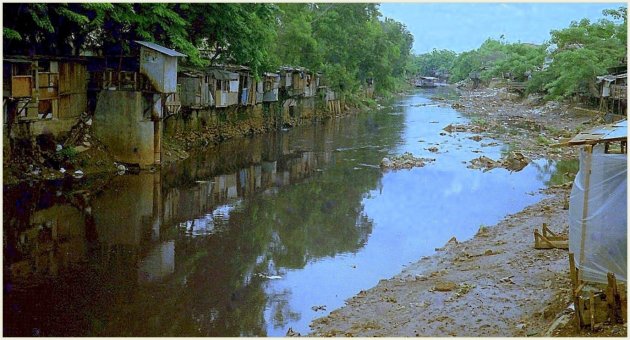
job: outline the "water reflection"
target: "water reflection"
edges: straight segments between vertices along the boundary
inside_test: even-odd
[[[496,169],[485,174],[467,169],[462,162],[479,156],[471,151],[481,147],[462,135],[440,136],[441,127],[462,119],[449,108],[417,105],[431,103],[425,95],[408,97],[398,107],[260,137],[235,140],[156,173],[88,179],[4,188],[4,335],[105,336],[245,336],[284,335],[289,326],[305,334],[309,321],[325,312],[311,307],[325,304],[328,311],[343,304],[343,300],[399,271],[402,265],[429,253],[446,237],[464,238],[480,223],[489,223],[537,198],[523,194],[538,187],[564,167],[540,163],[515,175]],[[383,174],[378,166],[382,157],[407,150],[427,158],[426,143],[438,143],[444,152],[431,167]],[[496,189],[495,202],[480,197]],[[490,157],[501,152],[499,146],[486,149]]]
[[[160,173],[146,173],[104,179],[98,190],[83,190],[94,187],[94,183],[48,183],[32,189],[25,185],[5,189],[5,266],[5,335],[137,335],[193,335],[254,336],[267,334],[265,308],[274,309],[272,325],[283,326],[300,318],[300,313],[285,301],[291,290],[274,293],[270,291],[270,277],[279,276],[288,268],[301,268],[311,259],[356,250],[365,243],[371,230],[369,220],[361,214],[361,194],[374,185],[380,176],[378,170],[348,186],[340,186],[338,176],[354,175],[338,165],[333,146],[339,140],[349,141],[362,131],[361,121],[332,122],[317,129],[300,129],[263,138],[244,139],[225,144],[216,150],[166,168]],[[58,197],[48,193],[65,192]],[[332,173],[324,172],[331,167],[335,169]]]

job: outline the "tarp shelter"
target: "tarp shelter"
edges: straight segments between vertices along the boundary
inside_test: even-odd
[[[580,160],[580,169],[575,179],[571,193],[569,211],[569,251],[575,255],[576,267],[580,270],[582,281],[607,284],[607,273],[614,273],[618,281],[627,282],[627,119],[613,124],[602,126],[579,134],[563,145],[581,145]]]

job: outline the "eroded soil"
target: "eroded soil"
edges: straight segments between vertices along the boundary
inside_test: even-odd
[[[392,278],[380,281],[378,285],[347,300],[345,306],[311,323],[312,336],[600,336],[627,336],[627,325],[605,325],[596,332],[575,329],[570,304],[570,289],[568,251],[559,249],[535,250],[533,231],[546,223],[553,232],[566,234],[568,230],[568,216],[566,200],[570,192],[570,182],[543,190],[547,198],[515,214],[506,216],[500,223],[491,227],[481,227],[475,237],[464,242],[450,241],[432,256],[423,258]],[[466,93],[451,105],[473,119],[467,128],[502,140],[529,158],[571,159],[576,157],[577,148],[557,148],[549,146],[603,121],[599,117],[573,108],[566,104],[551,103],[536,105],[530,100],[521,100],[501,89],[485,89]],[[561,317],[569,321],[551,329],[551,325]]]

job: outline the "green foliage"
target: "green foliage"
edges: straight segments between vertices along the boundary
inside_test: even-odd
[[[559,99],[578,94],[598,95],[594,83],[595,77],[606,73],[608,68],[618,66],[627,52],[627,9],[622,7],[602,11],[606,18],[593,23],[586,19],[572,23],[568,28],[551,31],[551,38],[549,42],[539,46],[520,43],[507,43],[502,39],[488,39],[477,49],[457,54],[447,50],[435,50],[430,53],[414,56],[407,67],[410,73],[421,75],[436,75],[450,73],[450,82],[456,82],[467,79],[476,72],[483,81],[509,73],[514,80],[521,81],[529,80],[526,89],[528,93],[537,92],[546,94],[546,99]],[[551,61],[546,69],[542,70],[547,58]],[[555,46],[555,51],[548,52],[550,45]]]
[[[378,4],[311,4],[301,3],[285,4],[251,3],[139,3],[9,3],[3,5],[4,13],[3,41],[9,54],[48,54],[77,55],[83,50],[101,51],[109,55],[127,54],[131,51],[130,44],[135,40],[151,41],[182,52],[189,57],[182,62],[197,66],[212,64],[239,64],[249,66],[256,75],[264,71],[275,71],[279,65],[302,66],[315,71],[321,71],[329,75],[329,85],[343,94],[359,93],[360,86],[368,78],[375,78],[377,91],[385,92],[394,90],[400,86],[398,79],[404,75],[410,54],[413,38],[404,25],[391,19],[380,20]]]
[[[437,76],[444,75],[449,73],[457,56],[455,52],[448,50],[440,50],[434,49],[429,53],[413,56],[410,60],[410,65],[407,66],[409,73],[424,76]]]
[[[596,94],[594,87],[595,76],[605,74],[608,67],[618,66],[620,62],[627,53],[627,20],[625,7],[617,10],[605,10],[604,14],[611,16],[619,22],[603,19],[593,23],[588,20],[584,19],[579,22],[573,22],[568,28],[551,32],[551,41],[558,47],[551,55],[553,61],[548,69],[536,77],[548,81],[538,81],[544,83],[542,89],[547,92],[547,97],[552,99],[568,97],[575,94]]]
[[[66,161],[71,163],[75,161],[77,157],[78,153],[74,147],[72,146],[68,146],[55,153],[55,158],[59,161],[65,162]]]

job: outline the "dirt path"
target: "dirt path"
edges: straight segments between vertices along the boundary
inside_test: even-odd
[[[548,197],[516,214],[507,216],[495,226],[480,229],[475,237],[464,242],[451,241],[432,256],[423,258],[393,278],[380,281],[377,286],[346,301],[346,305],[327,316],[312,322],[312,336],[553,336],[594,335],[584,331],[577,333],[570,322],[548,334],[549,326],[562,314],[572,317],[572,311],[566,308],[570,302],[570,282],[568,272],[568,250],[537,250],[533,248],[533,231],[545,222],[553,232],[567,233],[568,227],[568,214],[565,208],[565,197],[570,191],[570,185],[560,185],[543,191]],[[577,150],[551,148],[549,145],[600,122],[596,116],[555,103],[537,107],[526,101],[512,101],[506,92],[493,88],[466,93],[452,106],[473,118],[471,125],[478,130],[503,140],[533,160],[542,156],[555,159],[574,159]],[[607,326],[594,336],[626,336],[627,326]]]

